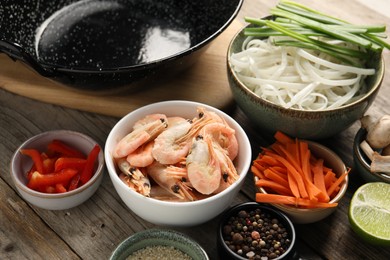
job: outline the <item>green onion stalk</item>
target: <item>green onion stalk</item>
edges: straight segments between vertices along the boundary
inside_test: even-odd
[[[388,37],[385,35],[386,25],[355,25],[348,22],[331,16],[290,0],[281,0],[275,7],[270,10],[271,16],[267,18],[261,19],[249,17],[245,17],[245,21],[252,24],[244,30],[244,34],[248,36],[266,38],[272,36],[275,45],[296,47],[320,51],[332,56],[344,63],[358,66],[354,59],[367,61],[374,55],[381,55],[384,48],[390,49],[390,44],[384,40]],[[345,46],[328,43],[332,40],[348,43]],[[286,41],[286,35],[290,40]]]

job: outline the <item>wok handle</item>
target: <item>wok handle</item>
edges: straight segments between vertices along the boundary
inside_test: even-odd
[[[55,69],[51,69],[45,68],[41,65],[17,43],[12,43],[8,41],[0,39],[0,52],[2,52],[8,55],[11,59],[16,60],[20,60],[26,63],[27,64],[37,72],[41,75],[45,77],[54,77],[56,73]]]

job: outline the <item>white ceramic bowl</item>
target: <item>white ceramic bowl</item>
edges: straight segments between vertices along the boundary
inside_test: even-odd
[[[104,159],[103,151],[102,148],[98,156],[98,161],[95,165],[95,172],[91,179],[86,183],[78,188],[69,192],[53,194],[38,192],[27,187],[27,179],[25,175],[31,168],[33,163],[30,157],[21,154],[19,150],[28,148],[37,149],[42,152],[47,150],[47,146],[53,139],[57,139],[69,144],[70,145],[87,155],[92,149],[96,143],[93,139],[81,133],[67,130],[55,130],[39,134],[29,139],[20,146],[13,155],[10,168],[10,173],[19,194],[28,202],[40,208],[51,210],[62,210],[71,208],[80,205],[93,195],[100,185],[103,177]]]
[[[291,219],[291,221],[297,224],[304,224],[316,222],[321,220],[325,218],[334,212],[338,207],[323,208],[305,209],[287,205],[277,204],[272,204],[273,206],[282,211]],[[309,145],[311,152],[318,158],[324,158],[324,165],[332,169],[338,178],[342,174],[347,170],[346,166],[338,155],[328,148],[318,143],[310,141],[306,141]],[[342,198],[347,190],[348,182],[348,177],[347,175],[342,183],[339,191],[337,194],[330,202],[331,203],[339,202]],[[259,188],[260,192],[267,193],[263,188]]]
[[[130,113],[121,119],[114,127],[108,136],[105,147],[105,158],[108,171],[113,184],[118,194],[126,205],[136,214],[142,218],[150,222],[158,225],[177,226],[191,226],[203,223],[213,218],[225,210],[231,203],[240,189],[249,170],[251,163],[251,148],[250,143],[246,134],[239,124],[233,119],[222,111],[207,105],[195,102],[187,101],[166,101],[144,106]],[[235,129],[239,147],[239,151],[235,163],[237,171],[240,175],[239,179],[227,189],[217,194],[205,199],[191,202],[168,202],[146,197],[130,189],[126,184],[122,182],[118,176],[112,156],[112,151],[120,139],[130,132],[135,122],[140,119],[149,114],[158,113],[166,114],[168,116],[181,116],[185,118],[191,118],[196,116],[196,110],[198,106],[202,106],[211,111],[213,111],[224,118],[231,127]]]

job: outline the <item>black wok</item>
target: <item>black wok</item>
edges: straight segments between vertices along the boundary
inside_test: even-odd
[[[122,85],[131,86],[136,85],[146,79],[155,77],[161,74],[172,74],[187,67],[195,61],[209,43],[229,25],[237,14],[242,4],[242,0],[80,0],[21,0],[1,0],[0,5],[0,51],[6,54],[13,59],[22,61],[43,76],[83,90],[110,90]]]

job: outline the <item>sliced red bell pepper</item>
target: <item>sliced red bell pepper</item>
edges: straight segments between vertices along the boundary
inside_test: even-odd
[[[58,183],[65,183],[69,182],[71,178],[77,174],[77,170],[68,168],[56,173],[54,173],[42,174],[37,171],[36,171],[32,174],[31,178],[28,183],[27,186],[32,189],[38,190],[43,187],[52,186]]]
[[[33,173],[33,172],[37,171],[35,164],[33,164],[30,170],[26,173],[26,177],[28,181],[30,180]]]
[[[77,171],[81,173],[84,169],[87,162],[87,159],[68,157],[60,157],[55,161],[54,170],[56,172],[68,168],[76,169]]]
[[[44,186],[46,187],[41,187],[38,189],[37,190],[44,193],[56,193],[56,188],[53,186]]]
[[[39,151],[35,149],[21,149],[20,152],[24,155],[26,155],[30,157],[33,161],[37,171],[42,174],[44,173],[44,169],[43,162],[41,155]]]
[[[87,158],[87,162],[84,169],[82,173],[81,172],[80,181],[81,185],[82,185],[89,181],[93,175],[94,166],[95,162],[96,161],[100,151],[100,149],[99,145],[96,144],[93,148],[89,154]]]
[[[69,185],[68,190],[69,191],[73,190],[79,187],[80,178],[80,174],[76,174],[70,181]]]
[[[54,140],[48,144],[48,152],[54,154],[58,154],[59,156],[57,157],[67,157],[84,158],[85,160],[86,156],[83,153],[59,140]]]
[[[57,183],[55,186],[55,192],[58,193],[63,193],[67,192],[67,191],[63,184],[61,183]]]
[[[50,173],[55,171],[54,166],[57,159],[58,158],[46,158],[44,159],[43,160],[43,165],[45,175],[46,173]]]

